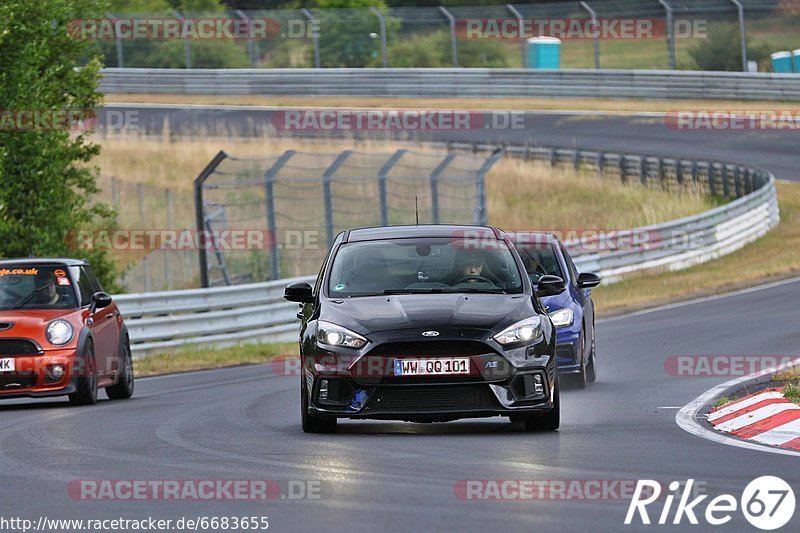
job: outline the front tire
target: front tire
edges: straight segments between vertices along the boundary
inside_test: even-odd
[[[134,390],[134,373],[131,353],[128,338],[123,341],[121,352],[119,356],[120,373],[118,377],[117,383],[106,388],[106,393],[109,399],[117,400],[130,398],[133,394]]]
[[[301,420],[302,430],[306,433],[335,433],[337,428],[337,419],[332,417],[322,417],[313,415],[308,412],[308,394],[305,379],[301,377]]]
[[[93,342],[90,338],[87,342],[84,357],[84,368],[77,380],[77,385],[76,392],[69,394],[69,402],[73,405],[92,405],[97,403],[97,373]]]
[[[591,345],[589,362],[587,366],[587,382],[595,382],[597,377],[596,360],[596,351],[595,328],[593,323],[592,328]]]
[[[572,384],[576,389],[586,389],[588,379],[588,368],[587,359],[584,353],[585,351],[585,328],[584,328],[580,335],[578,354],[580,362],[580,368],[578,374],[571,374]]]

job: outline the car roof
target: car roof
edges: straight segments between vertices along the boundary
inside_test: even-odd
[[[452,237],[457,235],[472,236],[476,230],[481,238],[502,238],[506,235],[498,229],[485,226],[463,225],[426,224],[422,225],[392,226],[362,228],[349,230],[341,234],[342,242],[356,242],[373,240],[407,238],[422,237]]]
[[[0,259],[0,265],[5,266],[28,265],[46,265],[55,264],[67,266],[83,266],[88,264],[87,261],[71,258],[40,258],[22,258]]]

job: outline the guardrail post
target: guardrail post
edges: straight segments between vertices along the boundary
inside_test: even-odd
[[[693,185],[698,185],[699,183],[699,179],[697,162],[696,160],[692,160],[691,162],[692,166],[691,171],[692,181]]]
[[[679,186],[683,186],[684,182],[682,161],[679,158],[675,160],[676,176],[676,180]]]
[[[332,177],[341,166],[352,153],[350,149],[339,154],[332,164],[323,172],[323,191],[327,239],[329,248],[333,244],[334,236],[334,228],[331,183]]]
[[[598,154],[598,172],[601,176],[604,174],[605,168],[605,153],[601,151]]]
[[[734,166],[734,183],[736,199],[742,196],[742,190],[740,166],[738,164]]]
[[[205,230],[204,210],[203,185],[206,180],[216,169],[219,165],[228,156],[224,151],[220,151],[207,165],[193,182],[194,191],[195,213],[195,221],[198,237],[204,234]],[[204,246],[199,246],[198,255],[200,271],[200,281],[201,287],[209,287],[207,253]]]
[[[642,185],[647,185],[647,180],[646,165],[647,163],[646,156],[642,155],[643,156],[638,156],[639,164],[639,175],[640,181]]]
[[[528,68],[527,51],[527,47],[526,38],[524,32],[524,20],[521,14],[513,5],[509,3],[505,7],[517,18],[519,36],[521,49],[521,68]]]
[[[124,68],[124,64],[123,49],[122,42],[120,36],[121,31],[120,26],[120,22],[112,13],[106,12],[105,14],[108,19],[114,23],[115,42],[117,59],[117,68]]]
[[[255,68],[257,63],[256,59],[255,50],[255,41],[252,34],[252,26],[248,25],[248,40],[247,44],[248,48],[248,54],[249,62],[251,67]],[[241,20],[247,21],[251,20],[242,10],[238,9],[234,11]]]
[[[669,66],[670,70],[676,70],[676,57],[674,37],[674,33],[673,10],[670,4],[665,0],[659,0],[659,3],[664,7],[666,14],[667,36],[667,42],[669,61]]]
[[[455,18],[451,15],[449,11],[442,6],[438,6],[441,13],[448,19],[450,28],[451,50],[452,57],[453,67],[458,67],[458,55],[456,35],[456,23]]]
[[[184,53],[185,69],[192,69],[191,56],[190,44],[188,38],[188,37],[184,36],[183,42],[184,48]],[[178,11],[174,10],[172,12],[179,20],[182,26],[185,19]]]
[[[708,185],[709,187],[709,194],[712,196],[717,196],[716,186],[716,182],[713,170],[713,164],[710,162],[706,162]]]
[[[580,150],[576,149],[573,152],[573,166],[576,171],[579,170],[580,166],[580,156],[579,151]]]
[[[620,180],[623,183],[627,183],[626,169],[625,165],[625,161],[626,155],[624,154],[620,154],[618,164],[619,168]]]
[[[319,69],[321,65],[320,62],[319,37],[319,24],[317,20],[307,8],[302,8],[301,12],[311,24],[312,28],[312,36],[314,60],[314,66]]]
[[[742,72],[748,72],[748,63],[746,41],[746,36],[744,12],[743,6],[739,0],[730,0],[737,7],[740,32],[740,43],[742,63]]]
[[[399,149],[388,160],[379,171],[377,176],[378,180],[380,213],[382,226],[388,226],[388,207],[386,182],[388,173],[408,150],[403,149]]]
[[[727,199],[730,195],[730,187],[728,181],[728,168],[727,163],[721,163],[720,169],[722,182],[723,186],[723,194]]]
[[[597,17],[595,12],[585,1],[581,1],[580,4],[582,8],[588,12],[591,18],[593,29],[593,36],[595,69],[600,69],[599,36],[599,27]]]
[[[279,278],[279,261],[277,235],[277,229],[274,204],[274,194],[273,187],[275,178],[280,171],[296,152],[292,150],[286,150],[278,159],[264,174],[265,200],[265,206],[270,243],[270,261],[271,279],[275,280]]]
[[[447,155],[433,171],[430,175],[431,203],[432,224],[439,224],[440,220],[439,213],[438,180],[438,179],[456,155],[455,152]]]
[[[383,68],[388,68],[388,53],[387,46],[386,23],[384,15],[374,6],[370,6],[370,10],[375,14],[379,21],[381,41],[381,45],[382,61]]]

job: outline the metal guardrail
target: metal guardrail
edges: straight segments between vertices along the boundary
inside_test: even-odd
[[[517,69],[416,68],[379,69],[371,68],[291,69],[116,69],[103,69],[100,90],[105,93],[163,93],[186,94],[263,95],[379,97],[533,97],[628,98],[772,100],[800,100],[800,76],[789,74],[642,70],[585,70],[581,69],[547,70]]]
[[[578,270],[598,272],[609,283],[629,273],[655,269],[677,270],[707,261],[731,252],[757,239],[780,222],[774,175],[765,170],[738,164],[675,159],[553,148],[507,147],[506,152],[513,156],[549,161],[553,165],[567,164],[580,168],[595,168],[599,173],[616,172],[623,179],[666,187],[691,183],[715,195],[737,199],[706,212],[666,223],[629,230],[630,235],[647,235],[646,246],[617,250],[596,250],[587,242],[566,241]],[[152,351],[191,345],[220,347],[245,342],[275,342],[296,340],[298,330],[297,305],[282,300],[284,285],[297,281],[313,281],[313,276],[226,287],[123,295],[115,296],[128,325],[134,356],[141,357]],[[493,151],[497,146],[448,143],[450,150]]]

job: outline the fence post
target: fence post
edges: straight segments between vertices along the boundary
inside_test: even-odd
[[[638,156],[639,161],[639,175],[640,181],[642,185],[647,185],[647,178],[646,167],[647,161],[646,156],[642,155]]]
[[[676,168],[676,180],[679,186],[683,186],[684,182],[683,171],[683,165],[681,159],[677,158],[675,162]]]
[[[594,55],[595,69],[600,69],[599,40],[599,27],[596,14],[594,10],[584,1],[581,1],[580,4],[582,8],[588,12],[591,18],[593,27]]]
[[[740,168],[738,164],[734,168],[734,182],[736,198],[742,197],[741,175]]]
[[[270,243],[270,275],[272,280],[278,280],[280,275],[277,236],[277,228],[274,204],[274,192],[273,187],[275,178],[280,171],[296,152],[293,150],[286,150],[278,159],[265,173],[264,177],[265,197],[265,206]]]
[[[526,37],[524,33],[524,21],[521,13],[510,3],[505,6],[517,19],[521,50],[521,61],[522,59],[521,68],[528,68],[527,53],[527,48]]]
[[[307,8],[302,8],[301,12],[311,24],[312,30],[313,51],[314,57],[314,64],[315,68],[320,68],[319,32],[319,24],[317,20]]]
[[[252,31],[252,26],[248,25],[248,55],[250,66],[254,68],[256,67],[255,42]],[[240,19],[246,21],[250,20],[242,10],[238,9],[234,11]]]
[[[333,244],[334,236],[334,227],[332,201],[331,181],[333,176],[341,166],[352,153],[349,149],[339,154],[332,164],[323,172],[323,190],[327,240],[329,248]]]
[[[744,10],[743,6],[739,0],[730,0],[737,7],[740,30],[740,43],[742,63],[742,71],[746,73],[748,69],[747,66],[748,60],[747,55]]]
[[[476,196],[476,211],[474,215],[473,223],[482,226],[488,225],[488,217],[486,205],[486,194],[485,179],[486,175],[493,165],[505,154],[505,148],[497,148],[484,162],[477,171]]]
[[[721,163],[720,172],[721,170],[721,176],[723,187],[723,194],[727,199],[730,195],[730,187],[728,181],[728,170],[727,163]]]
[[[139,213],[140,229],[145,229],[145,223],[144,192],[144,184],[140,182],[137,185],[137,200]],[[148,251],[142,259],[143,279],[144,292],[149,292],[151,285],[149,263],[149,255],[152,251]]]
[[[205,231],[203,190],[203,185],[206,180],[216,169],[219,165],[228,156],[224,151],[220,151],[207,165],[193,182],[194,191],[195,213],[195,222],[198,235],[198,240]],[[201,287],[205,288],[209,287],[208,271],[207,254],[205,246],[199,246],[198,255],[200,271],[200,279]]]
[[[441,175],[456,155],[455,152],[447,155],[433,171],[430,175],[431,201],[432,224],[440,224],[438,189],[438,180]]]
[[[184,53],[185,69],[192,69],[191,58],[191,53],[189,39],[185,36],[183,40],[184,48]],[[179,20],[182,27],[184,20],[183,16],[177,11],[173,10],[172,12]]]
[[[456,23],[455,19],[445,7],[439,5],[439,9],[449,21],[452,59],[453,67],[458,67],[458,55],[456,35]]]
[[[124,68],[124,60],[122,42],[120,36],[120,21],[112,14],[106,11],[106,17],[114,23],[115,33],[115,41],[117,60],[117,68]]]
[[[378,174],[379,200],[381,221],[381,226],[388,226],[388,208],[386,182],[387,176],[389,172],[399,160],[408,150],[400,149],[394,153],[379,171]]]
[[[166,229],[171,231],[174,230],[173,209],[173,202],[172,191],[166,188],[165,192],[166,214]],[[172,275],[170,261],[170,254],[174,252],[171,250],[165,249],[161,251],[164,255],[165,282],[167,290],[172,288]]]
[[[381,42],[382,62],[383,68],[388,68],[388,53],[387,46],[386,23],[384,15],[374,6],[370,6],[370,10],[375,14],[379,21],[380,28]]]
[[[667,35],[667,43],[669,59],[669,66],[670,70],[676,70],[676,59],[674,35],[673,11],[670,4],[665,0],[659,0],[659,2],[664,8],[666,13]]]

